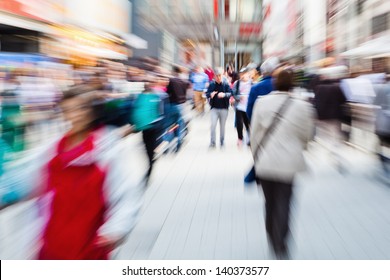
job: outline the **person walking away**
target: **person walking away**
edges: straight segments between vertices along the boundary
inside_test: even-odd
[[[264,61],[260,68],[263,77],[261,81],[253,86],[252,87],[249,94],[247,108],[247,116],[251,122],[253,107],[258,97],[266,95],[273,90],[272,75],[273,71],[278,67],[279,61],[276,57],[271,57]]]
[[[180,149],[183,139],[182,131],[184,130],[185,126],[184,116],[185,112],[186,94],[187,90],[189,86],[189,83],[180,78],[181,71],[179,67],[173,66],[174,77],[169,79],[169,82],[167,88],[167,93],[169,96],[169,100],[172,107],[177,113],[177,117],[178,119],[174,122],[178,122],[179,128],[175,130],[177,131],[178,142],[177,149]]]
[[[312,138],[314,125],[313,116],[314,110],[310,104],[302,100],[291,98],[289,92],[293,86],[293,73],[289,70],[282,70],[276,78],[276,90],[264,97],[257,100],[254,107],[251,129],[251,148],[255,163],[256,179],[258,186],[262,188],[265,199],[265,217],[266,231],[273,251],[278,259],[288,258],[288,241],[290,205],[294,179],[297,173],[303,171],[305,167],[303,152],[307,144]]]
[[[200,66],[199,66],[197,67],[196,67],[195,71],[191,76],[190,80],[193,85],[194,103],[196,109],[199,115],[204,115],[205,105],[204,90],[206,89],[209,82],[209,77],[205,74]]]
[[[249,77],[249,73],[247,68],[240,69],[240,79],[235,82],[233,86],[233,93],[235,101],[235,122],[238,136],[238,140],[237,144],[240,148],[242,146],[243,136],[243,126],[245,125],[246,130],[249,136],[250,127],[249,129],[249,120],[246,113],[247,106],[249,94],[252,85],[251,81]],[[249,139],[248,142],[249,144]]]
[[[384,174],[386,179],[390,181],[390,156],[385,154],[385,149],[390,147],[390,82],[389,83],[376,85],[374,87],[376,94],[374,101],[374,103],[377,107],[375,114],[375,134],[379,137],[378,150],[378,155],[383,167]]]
[[[263,96],[268,94],[272,91],[274,87],[273,85],[272,74],[278,66],[279,62],[278,58],[274,57],[270,57],[263,62],[260,67],[261,72],[263,77],[260,82],[252,86],[249,94],[247,108],[246,112],[250,123],[251,123],[252,113],[254,104],[258,97]],[[244,183],[251,183],[255,181],[255,170],[253,166],[244,179]]]
[[[222,148],[224,145],[225,129],[228,113],[229,103],[229,99],[232,94],[232,91],[228,83],[224,82],[222,77],[223,73],[223,69],[217,69],[215,72],[215,79],[209,86],[206,95],[210,101],[211,111],[211,136],[210,147],[213,148],[216,146],[216,129],[217,123],[219,120],[220,130],[220,144]]]
[[[344,167],[345,161],[343,160],[340,148],[342,147],[343,140],[342,125],[343,122],[350,125],[350,116],[348,116],[347,103],[347,99],[340,86],[340,79],[346,76],[347,70],[345,66],[338,66],[336,67],[332,67],[324,68],[319,71],[320,77],[319,84],[314,89],[314,103],[318,118],[317,123],[317,133],[316,137],[317,141],[323,140],[322,143],[327,147],[331,154],[339,171],[344,171]]]
[[[130,124],[134,126],[134,130],[138,132],[142,132],[143,139],[146,151],[149,161],[149,168],[146,177],[148,183],[150,176],[151,176],[155,161],[155,150],[158,145],[158,137],[162,135],[164,127],[164,115],[166,107],[164,105],[164,100],[168,98],[167,94],[156,87],[158,80],[154,77],[145,84],[145,91],[138,95],[133,105],[133,109],[130,115]]]

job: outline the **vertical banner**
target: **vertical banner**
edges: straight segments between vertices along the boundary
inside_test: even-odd
[[[216,20],[218,19],[219,7],[219,0],[214,0],[214,19]]]

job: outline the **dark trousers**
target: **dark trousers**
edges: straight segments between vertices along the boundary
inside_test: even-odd
[[[156,147],[157,143],[158,131],[158,129],[154,128],[150,128],[142,131],[143,140],[148,157],[149,161],[149,168],[147,174],[148,178],[151,174],[153,168],[154,160],[154,151]]]
[[[265,199],[265,205],[266,215],[265,219],[267,233],[272,245],[273,249],[276,254],[283,254],[287,253],[287,238],[289,230],[289,224],[290,202],[292,194],[292,183],[285,183],[272,181],[260,178],[257,183],[260,183],[264,193]]]
[[[249,132],[250,127],[249,123],[249,119],[245,111],[236,110],[236,127],[238,135],[238,139],[241,140],[243,140],[243,126],[245,125],[246,130]]]

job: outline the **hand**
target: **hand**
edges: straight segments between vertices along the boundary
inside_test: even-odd
[[[217,93],[217,91],[213,91],[210,96],[211,98],[215,98],[214,97]]]
[[[227,95],[223,92],[219,92],[218,94],[218,98],[223,98]]]
[[[97,236],[94,243],[95,243],[96,246],[101,248],[105,248],[110,251],[114,250],[116,246],[117,242],[117,240],[103,236]]]

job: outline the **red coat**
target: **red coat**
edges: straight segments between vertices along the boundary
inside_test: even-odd
[[[135,226],[142,203],[142,198],[144,190],[144,180],[147,168],[147,162],[140,136],[136,134],[122,139],[116,131],[104,127],[92,133],[80,144],[68,151],[65,150],[67,135],[53,145],[44,146],[30,157],[28,161],[23,161],[20,167],[15,166],[11,169],[7,170],[2,177],[0,197],[12,191],[12,186],[19,186],[26,198],[47,194],[48,202],[44,208],[47,219],[41,233],[41,246],[38,258],[43,259],[67,259],[71,260],[88,259],[107,259],[109,250],[97,245],[97,239],[119,241],[123,240]]]
[[[70,163],[85,153],[93,151],[95,146],[92,134],[87,139],[77,146],[68,151],[63,150],[68,137],[64,137],[59,143],[57,149],[57,155],[48,163],[48,190],[53,192],[53,196],[51,206],[51,215],[43,234],[43,245],[39,257],[41,259],[107,259],[109,253],[93,244],[96,240],[98,229],[102,226],[104,219],[104,213],[106,209],[106,203],[103,192],[103,186],[107,172],[101,168],[95,163],[83,166],[72,166]]]

